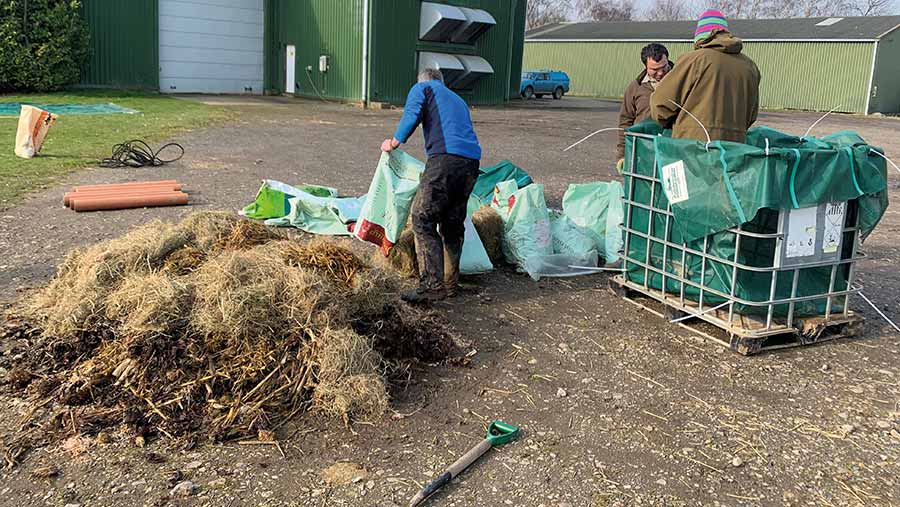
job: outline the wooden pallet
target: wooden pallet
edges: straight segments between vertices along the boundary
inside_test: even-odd
[[[727,326],[728,312],[727,308],[686,319],[676,324],[697,334],[712,342],[747,356],[763,352],[822,343],[837,339],[855,336],[864,318],[853,312],[833,315],[827,319],[823,316],[796,318],[793,326],[788,327],[783,319],[775,319],[767,331],[765,317],[736,314],[732,326]],[[671,294],[665,295],[660,291],[634,286],[620,277],[614,277],[609,280],[610,289],[614,294],[639,307],[667,321],[671,321],[699,313],[699,305],[695,302],[685,301],[684,305]]]

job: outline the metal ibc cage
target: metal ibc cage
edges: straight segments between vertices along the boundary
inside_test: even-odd
[[[725,339],[706,335],[739,352],[749,354],[764,350],[807,344],[853,334],[853,324],[862,319],[849,310],[848,299],[862,289],[854,283],[855,264],[862,256],[858,249],[858,207],[856,201],[828,203],[816,207],[790,210],[762,210],[748,223],[687,243],[680,239],[672,210],[663,188],[658,162],[652,147],[654,136],[628,132],[632,139],[629,163],[624,170],[624,236],[623,273],[612,280],[612,288],[633,302],[648,298],[664,305],[666,316],[674,316],[678,321],[697,317],[725,331]],[[640,143],[649,143],[649,149],[637,150]]]

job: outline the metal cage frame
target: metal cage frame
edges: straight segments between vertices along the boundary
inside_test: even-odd
[[[826,313],[812,318],[818,331],[826,327],[852,323],[862,319],[849,309],[850,297],[860,292],[863,287],[855,284],[855,262],[866,257],[859,249],[859,212],[854,213],[852,225],[848,213],[844,217],[843,234],[851,233],[853,240],[850,257],[829,261],[822,261],[781,268],[775,266],[774,255],[772,266],[762,267],[741,264],[740,259],[742,237],[775,240],[775,253],[782,247],[787,233],[780,230],[774,234],[744,231],[740,225],[726,230],[734,235],[734,258],[723,258],[709,252],[709,236],[704,238],[702,251],[691,248],[685,243],[678,244],[671,241],[673,213],[669,203],[665,210],[655,206],[656,192],[664,190],[659,175],[659,161],[654,157],[654,168],[651,176],[635,171],[635,161],[638,142],[636,138],[631,147],[630,167],[622,168],[626,191],[623,200],[625,207],[623,269],[636,266],[643,271],[643,284],[628,280],[627,272],[616,276],[613,283],[651,298],[688,316],[699,318],[726,331],[732,339],[736,336],[749,339],[763,338],[790,333],[800,335],[806,326],[802,321],[810,318],[795,316],[795,307],[800,302],[826,300]],[[736,282],[741,271],[771,274],[771,287],[768,298],[763,301],[751,301],[735,296]],[[829,266],[831,270],[828,292],[802,296],[797,295],[801,270]],[[715,262],[732,268],[730,292],[726,293],[705,285],[707,268],[710,262]],[[665,269],[670,261],[678,261],[669,255],[672,249],[680,250],[680,264],[684,266],[688,254],[700,257],[701,263],[699,282],[685,277],[683,273],[674,273]],[[635,180],[646,181],[650,186],[650,204],[635,201]],[[787,298],[775,298],[778,281],[781,276],[792,276],[791,296]],[[635,208],[648,211],[647,233],[635,229],[633,222]],[[630,249],[633,237],[646,242],[644,259],[633,258]],[[765,309],[765,320],[760,316],[748,316],[735,311],[735,305]],[[848,265],[846,289],[834,290],[838,271],[843,265]],[[665,216],[664,238],[654,237],[654,219],[659,216]],[[654,244],[663,246],[661,267],[654,266],[650,258]],[[695,301],[685,297],[685,289],[689,286],[699,290],[699,300]],[[652,276],[662,277],[661,290],[651,287],[650,280]],[[704,299],[711,295],[722,299],[726,302],[713,306]],[[654,140],[652,135],[627,132],[626,136]],[[786,317],[776,316],[776,307],[786,305],[788,309]],[[674,293],[667,289],[667,280],[676,282],[680,289]],[[836,298],[843,298],[843,308],[835,312],[833,306]]]

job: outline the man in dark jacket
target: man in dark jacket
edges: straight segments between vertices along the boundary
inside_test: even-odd
[[[668,60],[669,54],[667,48],[661,44],[653,43],[644,47],[641,52],[641,59],[645,67],[635,80],[631,81],[625,91],[619,115],[619,125],[620,129],[626,129],[650,117],[650,97],[659,83],[672,69],[672,63]],[[617,168],[620,173],[623,167],[625,146],[625,138],[624,131],[619,131],[618,154]]]
[[[402,117],[393,138],[385,140],[382,145],[382,151],[391,151],[407,141],[420,123],[423,127],[427,161],[413,205],[412,218],[420,276],[418,289],[402,296],[404,300],[414,303],[433,301],[455,294],[458,289],[459,268],[463,244],[467,202],[479,173],[481,150],[465,101],[444,85],[441,71],[427,68],[419,75],[418,82],[409,92]],[[445,274],[445,255],[447,259]]]
[[[761,77],[759,69],[751,59],[742,53],[742,41],[731,34],[728,29],[728,23],[720,11],[708,10],[699,19],[695,33],[695,50],[679,58],[678,64],[658,87],[651,97],[651,116],[664,127],[673,128],[673,137],[708,141],[701,122],[712,140],[721,140],[745,142],[748,128],[756,121],[759,108],[759,88]],[[695,120],[687,112],[696,116]]]

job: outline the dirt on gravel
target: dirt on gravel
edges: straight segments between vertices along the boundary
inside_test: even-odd
[[[163,437],[137,442],[118,434],[68,440],[61,446],[34,451],[20,467],[0,471],[0,506],[41,505],[121,506],[144,505],[229,506],[405,506],[416,490],[479,441],[489,420],[500,419],[522,427],[521,439],[496,449],[435,496],[429,505],[569,507],[594,506],[887,506],[900,504],[900,346],[897,333],[859,299],[851,305],[868,319],[857,338],[749,357],[740,356],[611,295],[604,275],[536,282],[508,268],[467,280],[477,289],[437,306],[468,346],[469,358],[453,364],[415,364],[406,383],[393,393],[392,414],[377,423],[349,426],[311,413],[278,430],[278,444],[188,444]],[[154,169],[94,169],[75,174],[62,185],[33,194],[22,205],[0,212],[0,297],[7,302],[46,282],[69,249],[109,239],[154,218],[175,219],[198,210],[236,210],[252,200],[262,178],[334,186],[350,196],[366,192],[384,138],[391,136],[400,111],[366,111],[348,106],[293,99],[195,98],[225,105],[238,113],[234,122],[179,137],[188,151],[182,162]],[[568,98],[476,109],[472,115],[485,151],[485,165],[509,158],[546,186],[548,201],[558,205],[568,184],[614,178],[614,134],[601,134],[565,154],[560,150],[594,130],[615,125],[618,103]],[[77,214],[61,206],[63,194],[71,185],[171,178],[183,182],[194,203],[188,207]],[[858,266],[865,293],[890,317],[900,320],[900,276],[897,271],[899,214],[891,208],[864,248],[869,257]],[[896,158],[900,152],[897,120],[832,115],[814,133],[852,129]],[[781,112],[764,114],[759,123],[802,135],[820,114]],[[0,399],[0,434],[21,424],[28,405],[4,394]],[[421,136],[410,142],[410,154],[423,157]],[[890,173],[891,198],[897,198],[900,174]],[[341,480],[330,479],[334,470],[344,470]],[[11,345],[0,342],[0,355]]]

